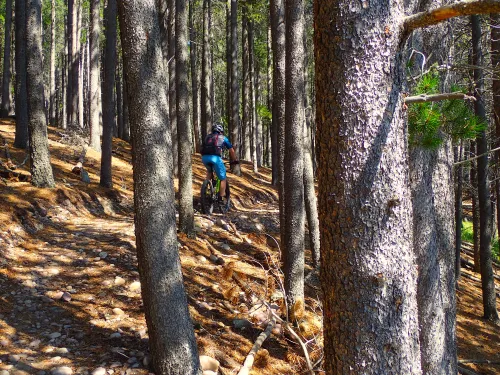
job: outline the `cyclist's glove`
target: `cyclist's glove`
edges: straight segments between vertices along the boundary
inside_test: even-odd
[[[236,161],[232,161],[231,160],[230,165],[236,165],[240,164],[238,160],[234,160]]]

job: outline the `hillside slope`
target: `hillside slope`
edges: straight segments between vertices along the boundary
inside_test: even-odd
[[[61,130],[50,128],[49,133],[52,160],[57,186],[53,189],[35,189],[29,184],[27,163],[8,174],[1,167],[0,194],[0,374],[90,373],[100,366],[110,374],[147,374],[149,362],[146,331],[135,253],[131,155],[128,143],[114,139],[114,190],[99,188],[99,154],[91,150],[87,152],[84,164],[91,181],[88,185],[71,172],[81,153],[78,137],[70,137]],[[279,231],[277,193],[270,183],[270,171],[264,168],[255,176],[248,165],[243,165],[241,178],[229,174],[235,208],[224,217],[196,214],[197,237],[193,239],[180,234],[179,243],[184,276],[200,352],[220,360],[222,374],[232,374],[243,362],[254,341],[266,325],[268,318],[259,306],[262,299],[280,306],[282,296],[277,283],[279,252],[272,239]],[[458,331],[461,359],[499,361],[500,330],[481,320],[480,284],[463,277],[460,283]],[[279,324],[259,353],[251,375],[298,374],[304,366],[300,349],[288,339]],[[320,308],[317,302],[319,291],[311,284],[307,289],[309,312],[300,328],[305,338],[314,338],[311,355],[313,362],[320,357]],[[13,149],[14,123],[4,120],[0,125],[0,142],[6,142],[13,165],[21,164],[25,157],[25,151]],[[199,209],[198,193],[205,172],[198,156],[194,156],[195,209]],[[499,364],[468,364],[463,365],[479,373],[492,374],[500,372]],[[0,162],[7,163],[5,148],[0,153]]]

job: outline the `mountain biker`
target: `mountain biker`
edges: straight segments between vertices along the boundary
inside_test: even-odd
[[[203,142],[202,149],[202,161],[207,170],[206,179],[212,179],[212,171],[216,171],[215,172],[220,181],[219,199],[222,199],[222,192],[226,193],[226,170],[222,158],[222,153],[226,148],[229,152],[231,166],[239,164],[233,147],[228,138],[224,136],[224,129],[222,124],[216,122],[212,127],[212,133],[207,135]],[[230,197],[226,196],[226,203],[229,198]]]

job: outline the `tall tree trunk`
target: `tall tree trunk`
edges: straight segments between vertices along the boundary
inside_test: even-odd
[[[16,51],[15,56],[16,73],[15,90],[16,118],[16,130],[14,146],[18,148],[25,149],[28,147],[29,133],[28,135],[28,117],[26,77],[26,1],[15,1],[15,11],[16,15],[15,20],[15,36],[16,40],[15,47]]]
[[[83,18],[82,19],[83,5],[82,0],[80,0],[78,10],[76,37],[77,43],[77,47],[78,71],[78,89],[77,94],[78,102],[78,124],[80,128],[84,129],[83,103],[83,97],[84,93],[83,82],[84,67],[83,60],[83,50],[84,48],[81,41]]]
[[[66,14],[64,25],[65,25],[65,29],[64,48],[62,54],[62,94],[61,92],[62,98],[62,119],[61,128],[66,130],[68,122],[68,113],[67,109],[68,97],[68,77],[69,73],[68,62],[68,27],[67,16]]]
[[[285,23],[284,0],[271,0],[271,24],[273,57],[273,96],[272,119],[272,128],[276,135],[277,145],[277,149],[276,153],[277,157],[279,200],[281,245],[285,243],[285,235],[284,231],[285,227],[285,190],[284,177],[285,133]]]
[[[232,75],[231,73],[232,69],[231,50],[232,52],[231,37],[231,0],[227,0],[226,3],[226,102],[225,115],[227,120],[228,126],[228,134],[231,135],[232,134],[231,107],[231,83]],[[237,140],[233,140],[234,143]]]
[[[254,43],[253,22],[248,18],[248,53],[249,97],[249,108],[250,106],[249,126],[251,137],[251,153],[254,173],[257,173],[259,164],[258,159],[257,145],[258,145],[259,134],[257,127],[257,113],[256,90],[256,80],[254,56]]]
[[[123,138],[125,141],[130,142],[131,140],[131,133],[129,117],[129,109],[128,92],[127,85],[125,77],[126,71],[125,66],[125,62],[123,59],[123,70],[124,74],[123,85],[123,115],[124,131]],[[167,74],[165,74],[163,78],[167,79]]]
[[[28,114],[31,182],[34,186],[41,187],[54,187],[55,185],[51,164],[48,144],[47,125],[45,121],[44,102],[43,76],[41,73],[43,68],[42,59],[41,16],[41,0],[27,0],[26,5],[26,59]]]
[[[482,156],[477,159],[478,196],[479,200],[480,222],[480,258],[481,274],[483,298],[484,318],[499,323],[500,321],[496,306],[496,296],[492,265],[491,241],[492,237],[492,224],[491,203],[489,190],[488,167],[488,142],[484,129],[477,138],[477,154]],[[481,42],[481,33],[480,16],[471,16],[472,32],[472,47],[473,51],[472,60],[473,66],[480,67],[484,66]],[[474,106],[476,115],[486,123],[487,121],[484,100],[484,87],[483,70],[479,68],[474,69],[475,95],[476,100]]]
[[[77,121],[77,110],[78,102],[77,98],[78,88],[78,60],[76,54],[76,46],[77,42],[76,39],[77,17],[78,0],[68,0],[67,32],[68,36],[68,68],[67,91],[67,122],[68,126],[75,126]]]
[[[160,33],[154,0],[140,0],[133,2],[119,1],[120,30],[124,55],[124,66],[128,92],[133,93],[129,98],[133,149],[136,239],[142,293],[153,361],[154,373],[158,375],[198,375],[200,366],[193,326],[190,318],[182,276],[177,244],[171,132],[167,126],[169,119],[165,108],[168,104],[168,94],[164,83],[166,79],[160,43]]]
[[[101,127],[100,123],[102,107],[101,102],[101,91],[100,68],[101,52],[100,54],[99,37],[101,28],[100,25],[100,0],[91,0],[90,5],[90,56],[89,60],[90,70],[90,112],[89,116],[90,132],[90,145],[94,150],[101,151],[100,139]]]
[[[202,140],[200,125],[198,103],[199,103],[198,84],[198,75],[196,62],[197,58],[197,49],[196,36],[197,36],[193,20],[193,16],[195,4],[195,0],[189,0],[189,11],[190,47],[190,65],[191,71],[192,105],[192,120],[194,136],[194,144],[195,152],[200,153],[201,151],[201,138]]]
[[[286,40],[285,107],[285,132],[291,136],[286,136],[285,147],[285,177],[284,182],[287,188],[287,193],[285,197],[286,214],[285,223],[284,270],[286,295],[288,300],[289,316],[292,320],[303,312],[304,292],[304,180],[303,145],[304,113],[303,102],[304,88],[303,63],[304,47],[303,43],[304,21],[304,6],[302,0],[287,0],[285,4],[286,16]]]
[[[491,61],[493,69],[498,69],[500,66],[500,15],[496,14],[491,14]],[[496,148],[500,146],[500,80],[497,74],[492,74],[492,80],[493,118],[495,126],[495,133],[497,141],[494,143]],[[495,182],[495,187],[497,223],[497,233],[500,237],[500,181],[497,176],[500,176],[500,158],[497,152],[495,154],[496,174],[497,178]]]
[[[4,34],[5,38],[4,51],[3,70],[2,89],[2,93],[1,110],[0,117],[8,117],[11,107],[10,97],[11,65],[11,50],[12,8],[12,0],[6,0],[5,5],[5,15]]]
[[[56,60],[55,56],[56,52],[55,27],[56,20],[55,11],[55,0],[51,0],[51,20],[50,33],[51,37],[50,44],[51,48],[50,59],[50,100],[49,107],[50,125],[54,126],[56,114],[55,102],[56,100],[56,83],[55,70]]]
[[[112,179],[112,143],[113,131],[115,124],[115,103],[114,90],[115,82],[116,60],[117,19],[117,7],[116,0],[108,0],[106,12],[106,34],[105,59],[102,106],[103,112],[103,124],[102,147],[101,164],[100,185],[104,187],[111,188],[113,184]]]
[[[271,13],[269,13],[269,23],[267,35],[267,66],[266,73],[267,95],[267,106],[268,110],[274,113],[273,92],[272,94],[273,86],[273,60],[272,37]],[[271,125],[274,124],[273,119],[271,124],[267,123],[267,132],[269,135],[269,142],[267,156],[267,167],[271,166],[272,174],[272,184],[277,187],[278,183],[278,166],[277,143],[277,133],[275,127]],[[270,9],[272,5],[270,2]]]
[[[463,165],[457,165],[455,172],[455,184],[456,188],[455,193],[455,272],[456,286],[458,286],[458,281],[460,277],[461,273],[461,251],[462,241],[461,237],[462,231],[462,197],[463,175]],[[456,153],[456,162],[460,162],[462,160],[463,150],[463,142],[459,143],[461,144],[455,147]]]
[[[176,92],[175,88],[176,82],[176,71],[175,46],[176,48],[175,39],[175,12],[176,0],[167,0],[168,6],[167,28],[168,38],[168,67],[169,77],[168,81],[169,93],[169,114],[172,137],[172,150],[174,161],[174,175],[178,176],[178,138],[177,134],[178,128],[177,124],[176,101]]]
[[[474,262],[474,271],[480,273],[480,247],[479,243],[480,233],[479,207],[478,200],[478,193],[477,164],[477,160],[473,160],[471,163],[470,172],[472,210],[473,220],[472,222],[473,226],[473,240]],[[472,141],[470,143],[470,154],[473,158],[477,153],[476,142]]]
[[[388,2],[381,1],[370,2],[368,6],[355,5],[349,0],[330,2],[316,0],[314,4],[315,24],[316,89],[318,160],[319,211],[321,234],[321,281],[323,293],[325,358],[326,374],[360,373],[370,375],[421,374],[416,291],[416,267],[412,241],[412,207],[408,173],[405,116],[401,95],[403,91],[404,67],[400,50],[404,37],[399,22],[404,16],[403,0]],[[386,34],[379,31],[386,25]]]
[[[203,36],[202,57],[201,100],[200,105],[201,113],[202,135],[203,140],[211,132],[212,124],[212,117],[211,94],[210,55],[211,44],[210,35],[210,30],[209,26],[210,22],[210,18],[211,0],[203,0]]]
[[[241,101],[242,105],[242,116],[241,127],[242,131],[241,138],[241,158],[248,161],[251,161],[251,139],[250,135],[251,131],[250,91],[249,57],[248,36],[248,5],[243,5],[242,10],[241,30],[242,36],[241,40],[242,46],[242,85],[241,89],[242,95]]]
[[[239,112],[238,65],[238,49],[237,26],[237,10],[238,0],[230,0],[231,4],[231,78],[231,121],[230,119],[231,137],[233,147],[237,156],[240,157],[240,129]]]
[[[190,235],[194,229],[193,189],[192,188],[192,164],[191,125],[189,117],[188,67],[187,38],[188,35],[187,24],[187,6],[185,0],[176,0],[175,38],[176,44],[175,48],[176,70],[177,120],[178,134],[179,186],[179,230]]]
[[[116,70],[116,79],[115,83],[116,97],[116,101],[117,123],[117,133],[118,131],[117,137],[123,140],[124,134],[123,109],[122,79],[123,69],[119,60],[118,63],[118,67]],[[121,45],[118,49],[120,50]]]

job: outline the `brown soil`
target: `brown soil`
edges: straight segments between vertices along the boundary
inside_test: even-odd
[[[61,130],[50,128],[49,133],[52,160],[57,186],[53,189],[36,189],[29,184],[28,162],[9,174],[2,173],[0,181],[0,374],[42,374],[66,365],[78,374],[90,373],[101,365],[111,374],[147,374],[148,352],[146,327],[138,282],[139,278],[136,264],[133,215],[132,172],[129,144],[115,139],[113,161],[114,187],[111,191],[99,187],[99,154],[89,149],[84,164],[92,183],[86,184],[72,172],[82,148]],[[264,330],[267,319],[257,309],[261,299],[281,305],[279,286],[276,281],[279,252],[272,244],[279,231],[276,191],[270,182],[270,170],[263,168],[258,175],[251,173],[251,166],[243,164],[241,177],[229,176],[235,208],[224,217],[196,214],[197,237],[192,239],[180,234],[179,239],[182,265],[200,352],[220,360],[222,374],[233,374],[243,362],[255,339]],[[500,374],[500,328],[482,320],[480,283],[464,277],[460,281],[458,323],[459,359],[488,360],[496,364],[462,364],[480,374]],[[260,351],[251,375],[300,374],[304,365],[300,350],[278,326]],[[307,312],[299,331],[305,339],[315,338],[310,346],[312,361],[319,359],[321,343],[317,284],[307,286]],[[0,123],[0,135],[7,142],[13,165],[25,160],[25,151],[13,149],[14,125],[5,120]],[[204,168],[195,155],[193,170],[194,176],[195,208],[199,209],[198,192],[204,176]],[[234,319],[248,319],[251,324],[242,329],[235,327]],[[232,273],[245,283],[246,291],[235,283]],[[211,254],[225,261],[223,266],[210,260]],[[3,148],[0,152],[0,162],[7,163]]]

